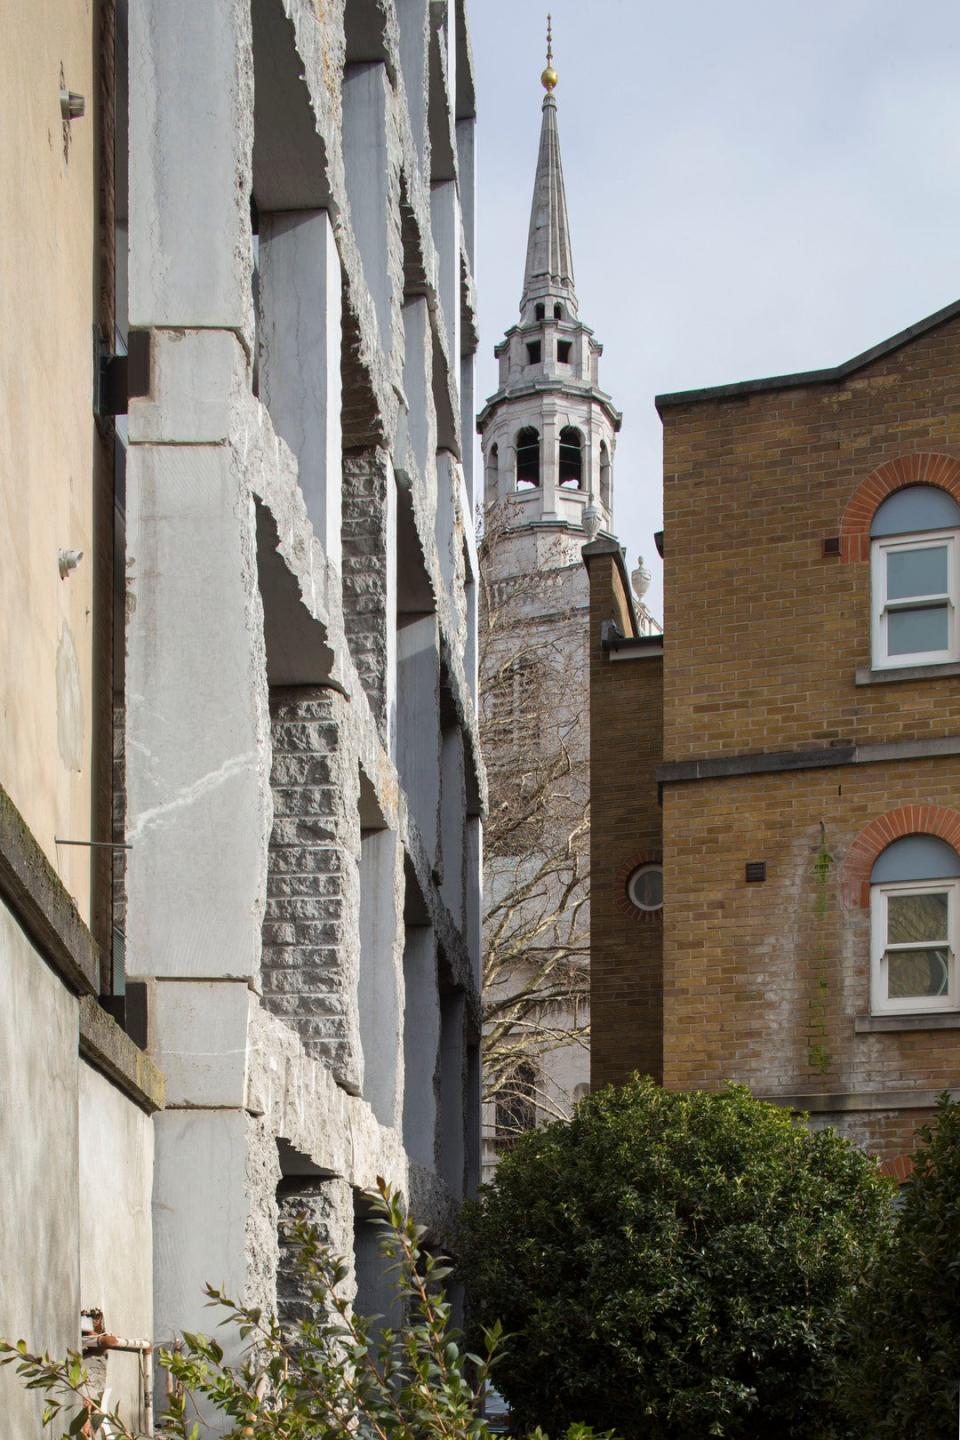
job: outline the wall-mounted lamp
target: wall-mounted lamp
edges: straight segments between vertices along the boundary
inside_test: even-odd
[[[61,579],[66,579],[69,574],[77,568],[83,557],[83,551],[75,549],[61,549],[58,553],[58,566]]]

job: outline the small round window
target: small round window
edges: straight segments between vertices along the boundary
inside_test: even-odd
[[[626,888],[628,897],[633,906],[642,912],[648,913],[660,910],[663,905],[663,878],[662,867],[657,864],[646,864],[635,869],[628,878]]]

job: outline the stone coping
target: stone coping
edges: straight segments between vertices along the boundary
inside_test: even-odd
[[[99,947],[81,917],[75,904],[7,792],[0,786],[0,895],[41,954],[75,993],[94,995],[99,994],[100,964]]]
[[[80,998],[79,1045],[81,1056],[103,1074],[142,1109],[151,1114],[163,1108],[165,1099],[165,1082],[163,1074],[147,1054],[141,1050],[109,1014],[89,995]]]
[[[936,758],[960,754],[960,736],[944,736],[927,739],[912,739],[862,745],[847,743],[801,750],[724,755],[663,763],[657,768],[656,777],[659,783],[678,783],[738,776],[778,773],[815,768],[831,768],[854,764],[869,764],[890,761]]]
[[[960,300],[946,306],[840,365],[823,369],[744,381],[723,385],[657,395],[654,402],[659,412],[675,406],[727,399],[742,399],[756,393],[842,382],[865,366],[894,352],[911,341],[960,314]]]
[[[904,1110],[909,1109],[935,1109],[943,1090],[897,1090],[797,1094],[757,1094],[758,1099],[799,1112],[814,1114]],[[960,1090],[945,1087],[952,1100],[960,1100]]]

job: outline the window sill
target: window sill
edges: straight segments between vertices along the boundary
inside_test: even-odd
[[[898,1032],[960,1029],[960,1012],[932,1012],[920,1014],[900,1014],[864,1015],[855,1017],[854,1026],[856,1033]]]
[[[940,662],[932,664],[875,669],[866,667],[858,667],[855,674],[855,684],[859,686],[960,676],[960,662]]]

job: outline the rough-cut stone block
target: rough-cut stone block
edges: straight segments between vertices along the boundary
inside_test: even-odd
[[[228,441],[242,388],[250,384],[248,360],[238,337],[229,330],[155,330],[151,336],[150,365],[150,396],[130,399],[128,421],[130,443],[164,442],[186,444],[221,444]]]
[[[260,914],[253,898],[263,893],[270,803],[263,739],[267,699],[259,605],[244,578],[255,561],[255,536],[251,502],[240,498],[227,447],[131,445],[128,460],[128,578],[127,747],[139,762],[128,766],[128,961],[131,973],[190,978],[253,977],[258,971]]]
[[[154,1019],[156,1043],[162,1057],[167,1084],[167,1105],[240,1108],[246,1103],[247,1035],[251,994],[245,982],[163,982],[158,983],[154,991]]]
[[[215,0],[199,5],[193,0],[166,0],[160,5],[134,0],[129,11],[130,234],[129,315],[132,327],[179,326],[231,329],[252,337],[251,253],[249,204],[253,98],[249,7],[232,0]]]

